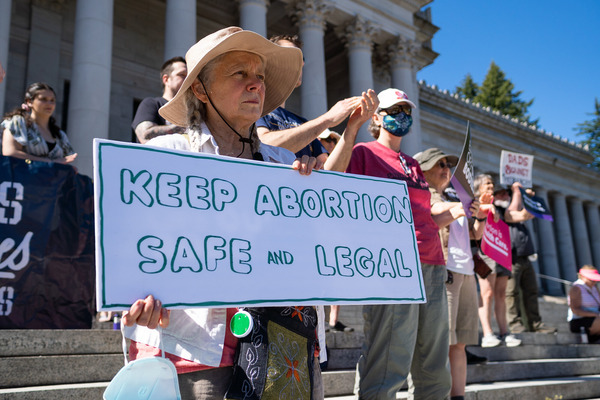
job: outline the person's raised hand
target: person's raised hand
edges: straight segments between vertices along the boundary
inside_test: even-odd
[[[361,96],[355,96],[338,101],[324,116],[328,119],[328,129],[336,126],[343,122],[361,103]]]
[[[367,92],[363,92],[360,98],[360,103],[354,110],[351,114],[347,125],[356,124],[358,128],[361,126],[371,118],[377,109],[379,105],[379,100],[375,91],[371,89],[368,89]]]

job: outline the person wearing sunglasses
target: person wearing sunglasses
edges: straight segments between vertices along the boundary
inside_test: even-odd
[[[446,274],[444,257],[438,233],[439,227],[431,215],[430,195],[429,187],[417,161],[401,151],[402,138],[409,133],[412,123],[412,110],[417,107],[402,90],[390,88],[378,93],[379,105],[371,119],[369,130],[376,141],[355,144],[346,172],[404,181],[408,189],[427,303],[419,304],[363,305],[365,343],[358,362],[355,390],[360,399],[395,399],[398,391],[408,379],[410,392],[415,399],[444,399],[450,394],[451,382],[448,358],[449,331],[448,326],[448,309],[445,284]]]
[[[490,204],[493,196],[489,193],[484,193],[469,205],[472,217],[467,219],[464,207],[449,184],[452,175],[451,170],[458,162],[458,156],[449,155],[437,148],[430,148],[413,156],[419,163],[431,191],[431,210],[433,218],[440,228],[439,232],[445,257],[448,276],[446,287],[448,306],[450,344],[449,349],[449,359],[452,378],[451,400],[464,400],[467,372],[466,345],[475,345],[479,344],[478,323],[478,299],[473,257],[471,247],[471,240],[477,240],[482,237],[488,210],[480,208],[480,204]]]

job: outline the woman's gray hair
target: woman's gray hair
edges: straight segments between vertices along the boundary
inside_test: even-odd
[[[475,196],[479,196],[480,194],[479,189],[482,183],[487,179],[492,180],[490,181],[494,182],[493,178],[491,175],[487,174],[478,174],[474,179],[473,183]]]

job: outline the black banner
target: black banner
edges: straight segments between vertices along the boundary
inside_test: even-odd
[[[0,156],[0,329],[80,329],[91,328],[94,311],[94,285],[95,279],[94,248],[93,187],[91,179],[77,173],[73,167],[60,164],[22,160],[16,158]]]

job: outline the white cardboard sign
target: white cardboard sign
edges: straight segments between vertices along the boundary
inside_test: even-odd
[[[337,304],[420,303],[426,301],[408,193],[405,182],[339,173],[318,171],[303,177],[289,166],[96,139],[94,145],[97,295],[98,310],[127,309],[136,300],[152,294],[168,308]]]
[[[511,152],[502,149],[501,155],[500,170],[500,183],[503,185],[511,185],[515,182],[520,182],[524,187],[528,188],[532,187],[532,175],[534,156],[530,155]]]

